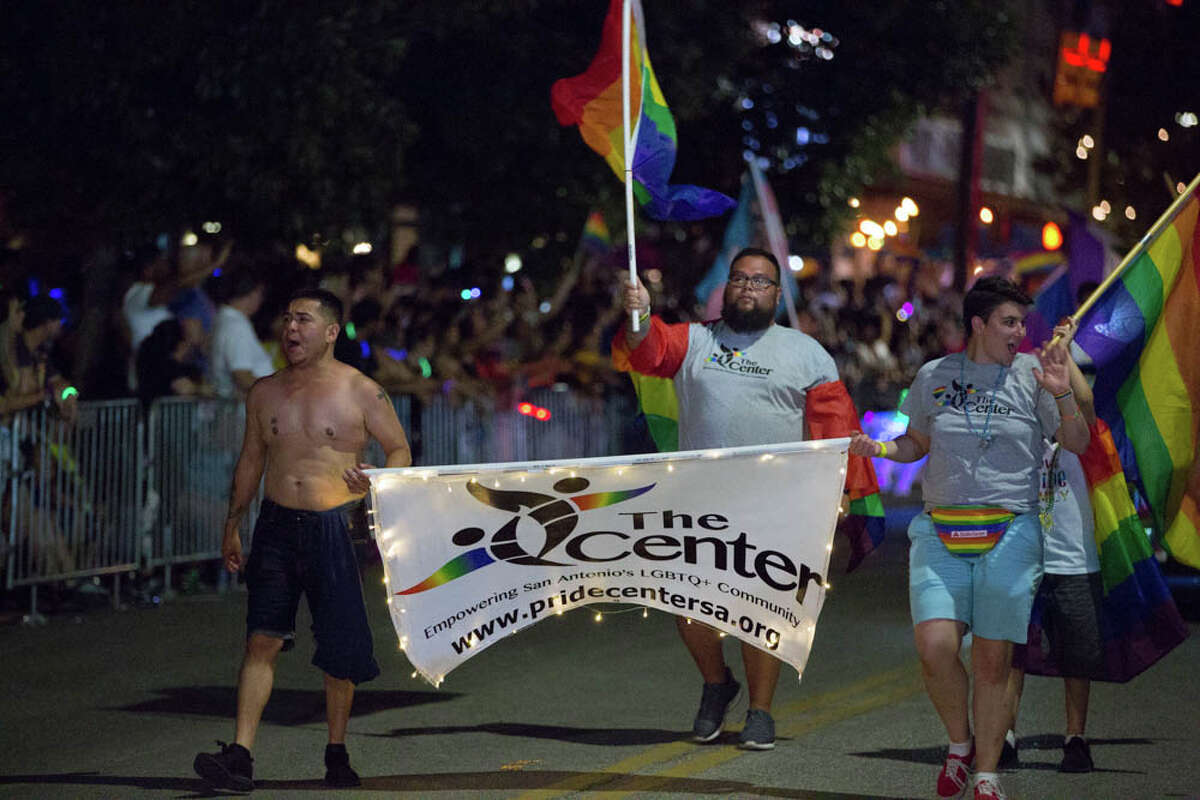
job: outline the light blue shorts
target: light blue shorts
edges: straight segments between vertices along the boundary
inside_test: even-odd
[[[974,634],[989,639],[1025,644],[1034,597],[1043,574],[1042,533],[1037,513],[1019,514],[993,549],[983,555],[967,558],[951,554],[938,537],[928,513],[922,513],[913,518],[908,529],[910,544],[910,606],[914,624],[935,619],[952,619],[966,623]]]

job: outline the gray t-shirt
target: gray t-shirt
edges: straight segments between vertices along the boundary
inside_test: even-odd
[[[805,406],[807,389],[839,379],[832,357],[812,338],[802,332],[774,324],[763,331],[737,334],[720,321],[689,326],[687,355],[673,379],[679,405],[680,449],[696,449],[777,443],[805,440]]]
[[[959,352],[922,365],[899,411],[910,417],[909,427],[930,438],[930,451],[922,483],[925,506],[976,504],[999,506],[1018,513],[1038,510],[1039,478],[1045,439],[1052,439],[1061,421],[1054,399],[1036,383],[1031,370],[1039,364],[1035,356],[1018,353],[1008,369],[995,364],[977,364]],[[980,447],[984,433],[993,438],[988,446]]]

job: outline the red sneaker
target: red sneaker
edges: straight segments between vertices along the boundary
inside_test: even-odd
[[[937,779],[937,794],[939,798],[960,798],[968,785],[975,766],[975,749],[973,744],[971,750],[966,757],[948,754]]]
[[[974,788],[974,800],[1007,800],[1007,796],[1000,786],[998,781],[986,776],[976,782]]]

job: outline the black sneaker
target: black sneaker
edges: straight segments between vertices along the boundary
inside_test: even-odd
[[[736,698],[740,691],[740,686],[726,667],[726,681],[718,684],[704,683],[700,705],[693,726],[693,740],[699,742],[709,742],[716,738],[721,732],[729,705]]]
[[[998,764],[998,768],[1004,770],[1014,770],[1020,767],[1018,748],[1016,744],[1008,742],[1007,739],[1003,742],[1002,751]]]
[[[1095,768],[1090,753],[1090,748],[1086,740],[1080,736],[1072,736],[1066,740],[1063,747],[1064,755],[1059,768],[1059,772],[1070,773],[1085,773],[1090,772]]]
[[[328,744],[325,750],[324,761],[327,770],[323,781],[327,786],[344,788],[361,786],[361,781],[357,773],[351,768],[347,751],[344,745]]]
[[[244,747],[235,743],[230,745],[217,741],[218,746],[222,749],[217,753],[200,753],[194,759],[193,768],[212,788],[229,790],[239,792],[251,792],[254,787],[252,778],[253,770],[251,753]]]
[[[739,736],[739,748],[749,750],[768,750],[775,748],[775,728],[774,721],[770,713],[764,710],[753,709],[748,710],[744,727]]]

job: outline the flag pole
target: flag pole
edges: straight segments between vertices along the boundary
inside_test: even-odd
[[[1197,174],[1190,184],[1172,203],[1164,213],[1104,280],[1099,285],[1069,319],[1074,326],[1101,296],[1121,275],[1126,268],[1142,255],[1167,225],[1171,224],[1184,205],[1200,185],[1200,174]]]
[[[631,130],[630,66],[631,50],[631,0],[623,0],[622,19],[622,102],[623,124],[625,202],[629,272],[631,285],[636,288],[638,284],[634,227],[633,188],[633,162],[636,131]],[[630,312],[631,331],[639,332],[639,312],[635,309]]]
[[[798,331],[800,326],[793,293],[794,281],[790,268],[788,241],[781,224],[775,199],[755,161],[751,160],[747,165],[757,195],[770,249],[779,263],[779,282],[783,292],[785,307],[791,326]]]

